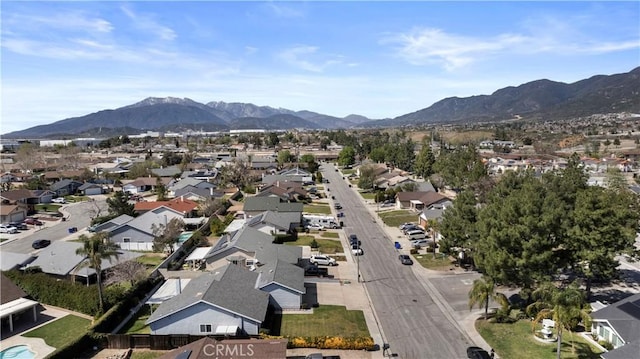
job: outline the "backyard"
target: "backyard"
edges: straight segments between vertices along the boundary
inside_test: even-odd
[[[537,341],[534,337],[530,320],[520,320],[512,324],[500,323],[493,323],[490,321],[479,320],[475,323],[479,333],[501,358],[519,358],[517,357],[536,359],[552,359],[556,358],[556,353],[557,343],[544,343]],[[585,338],[578,334],[564,331],[561,352],[562,359],[595,359],[600,358],[600,351],[589,343]]]
[[[67,315],[50,323],[42,326],[38,328],[22,334],[24,337],[41,338],[50,346],[55,348],[59,348],[64,346],[85,334],[91,323],[90,319],[87,319],[73,315]]]

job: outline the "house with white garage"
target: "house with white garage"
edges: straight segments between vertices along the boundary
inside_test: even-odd
[[[153,231],[153,226],[166,225],[172,220],[176,218],[185,221],[182,214],[162,206],[159,213],[155,210],[149,211],[141,215],[119,225],[105,230],[109,233],[109,240],[117,244],[124,249],[148,251],[152,251],[155,237]]]
[[[232,264],[228,264],[191,280],[181,293],[170,299],[163,302],[150,316],[146,322],[150,327],[151,334],[161,335],[172,334],[197,335],[257,335],[266,316],[269,303],[269,293],[255,288],[255,284],[258,280],[259,274],[241,266]]]

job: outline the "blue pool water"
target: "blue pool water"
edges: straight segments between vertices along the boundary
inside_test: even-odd
[[[182,232],[178,239],[178,243],[182,243],[186,241],[186,240],[190,238],[193,233],[194,232]]]
[[[19,346],[14,346],[6,349],[0,352],[0,359],[35,359],[35,353],[30,350],[28,346],[24,345],[17,345]]]

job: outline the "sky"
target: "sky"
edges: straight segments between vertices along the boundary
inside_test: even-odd
[[[0,6],[1,134],[104,110],[128,106],[149,97],[179,97],[205,103],[213,101],[240,102],[293,110],[307,110],[338,117],[357,114],[374,119],[391,118],[423,109],[444,98],[491,94],[498,89],[544,78],[569,83],[600,74],[624,73],[640,65],[640,2],[533,1],[466,2],[402,1],[193,1],[1,1]]]

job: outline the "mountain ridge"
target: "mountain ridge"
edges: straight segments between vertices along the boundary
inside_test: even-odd
[[[556,120],[586,116],[599,113],[630,112],[640,113],[640,66],[628,72],[610,75],[596,75],[569,84],[545,79],[536,80],[516,86],[509,86],[496,90],[492,94],[444,98],[425,108],[393,118],[374,120],[355,114],[340,118],[305,110],[295,111],[267,106],[260,106],[249,103],[214,101],[203,104],[188,98],[168,97],[149,97],[133,104],[111,110],[104,110],[78,117],[68,118],[46,125],[41,125],[3,135],[4,138],[52,138],[82,134],[86,136],[100,133],[112,133],[114,129],[120,128],[129,131],[147,131],[156,129],[223,131],[238,129],[284,130],[297,128],[334,130],[361,127],[380,127],[422,125],[449,123],[503,121],[516,117],[528,120]]]

